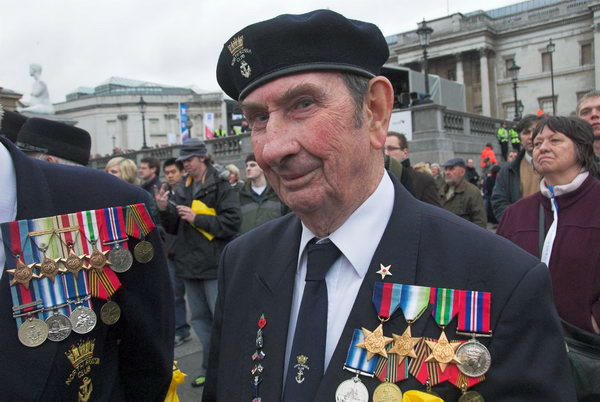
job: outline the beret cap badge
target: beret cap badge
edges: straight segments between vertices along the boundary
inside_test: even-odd
[[[249,78],[252,70],[250,66],[246,60],[244,60],[246,54],[252,53],[250,49],[244,49],[244,36],[240,35],[233,38],[227,47],[232,57],[231,66],[233,67],[238,61],[240,64],[240,74],[246,78]]]

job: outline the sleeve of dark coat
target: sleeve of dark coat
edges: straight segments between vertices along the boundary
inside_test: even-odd
[[[510,205],[509,192],[510,192],[508,180],[509,173],[507,168],[505,165],[500,171],[497,176],[493,191],[492,190],[491,202],[494,215],[498,221],[501,221],[504,212],[506,208]]]

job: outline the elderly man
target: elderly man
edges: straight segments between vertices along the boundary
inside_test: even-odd
[[[465,176],[466,170],[466,165],[463,159],[459,158],[454,158],[444,164],[446,184],[439,190],[440,200],[443,208],[475,224],[485,228],[487,224],[487,219],[482,196],[480,190],[475,186],[467,181]]]
[[[438,329],[429,311],[408,327],[404,317],[415,318],[410,307],[386,319],[387,312],[382,312],[374,302],[374,289],[386,285],[421,285],[421,291],[430,287],[487,291],[492,293],[490,338],[480,340],[490,351],[491,367],[485,381],[474,388],[488,400],[573,400],[574,392],[557,314],[552,304],[547,268],[531,255],[441,209],[417,201],[384,170],[384,147],[393,100],[392,84],[378,73],[390,54],[384,37],[375,25],[346,18],[326,9],[299,15],[283,15],[244,28],[225,43],[217,68],[217,78],[224,91],[239,102],[251,126],[255,157],[280,199],[295,212],[271,221],[231,242],[222,253],[209,374],[203,396],[204,401],[276,400],[297,401],[367,400],[374,392],[392,393],[398,399],[401,390],[423,390],[433,381],[410,375],[405,380],[392,359],[388,378],[401,388],[386,383],[375,392],[380,380],[373,378],[376,360],[387,367],[385,345],[397,337],[396,349],[415,337],[427,337],[434,349],[448,349],[445,334],[455,339],[455,319]],[[462,392],[444,380],[432,389],[446,400],[456,400]],[[456,366],[441,364],[421,340],[415,339],[436,369],[456,370]],[[404,300],[418,301],[409,291]],[[428,296],[420,299],[427,308]]]
[[[584,95],[580,100],[576,108],[576,112],[577,116],[589,122],[592,126],[594,130],[594,152],[598,160],[600,160],[600,91],[591,91]]]

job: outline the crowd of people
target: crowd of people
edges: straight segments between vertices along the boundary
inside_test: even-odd
[[[324,9],[301,15],[287,14],[243,28],[225,44],[217,65],[217,79],[226,94],[239,101],[252,133],[253,153],[245,156],[245,175],[234,165],[220,166],[211,159],[205,142],[193,137],[182,144],[179,157],[162,161],[147,156],[138,163],[118,156],[106,163],[105,174],[81,168],[57,168],[39,161],[85,166],[89,162],[91,138],[85,130],[47,120],[4,112],[0,150],[0,162],[17,180],[2,182],[11,197],[0,198],[2,221],[39,216],[23,186],[30,171],[44,201],[40,214],[59,214],[67,208],[99,208],[142,201],[158,230],[149,236],[158,257],[151,264],[121,277],[127,288],[116,297],[124,304],[128,320],[114,337],[109,330],[93,333],[102,339],[101,369],[95,370],[99,399],[159,400],[166,394],[174,348],[188,341],[193,329],[203,346],[203,359],[190,384],[204,388],[204,401],[271,400],[297,401],[363,399],[383,391],[399,400],[403,392],[434,393],[444,400],[572,400],[597,397],[598,372],[574,373],[566,351],[564,327],[596,349],[600,343],[600,253],[597,246],[600,238],[600,91],[584,95],[576,107],[576,116],[527,115],[510,127],[502,123],[497,132],[502,164],[489,142],[481,153],[479,169],[473,159],[452,158],[446,161],[411,164],[409,142],[404,134],[387,130],[393,101],[393,85],[378,72],[389,57],[387,42],[377,27]],[[74,390],[46,374],[35,387],[12,384],[7,393],[13,399],[39,399],[42,395],[64,400],[90,390],[88,383]],[[35,359],[0,331],[2,355],[9,344],[15,362],[21,355],[24,367],[33,367]],[[145,352],[155,360],[140,365]],[[68,187],[80,182],[76,196]],[[462,346],[476,349],[461,354]],[[160,327],[151,332],[149,321]]]

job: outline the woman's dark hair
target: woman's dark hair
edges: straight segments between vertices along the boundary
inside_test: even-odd
[[[534,131],[532,137],[532,142],[545,127],[556,133],[562,133],[574,142],[577,162],[594,177],[600,177],[600,170],[593,150],[594,132],[592,126],[586,121],[576,117],[553,116],[555,117],[547,117],[543,118]]]

